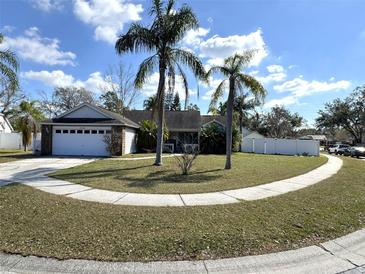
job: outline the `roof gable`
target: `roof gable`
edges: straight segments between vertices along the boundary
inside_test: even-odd
[[[95,107],[92,106],[88,104],[81,104],[73,109],[58,116],[57,118],[95,118],[93,119],[107,118],[111,119],[114,118],[102,112]]]

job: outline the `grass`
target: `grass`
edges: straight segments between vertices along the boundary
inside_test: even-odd
[[[30,151],[25,152],[24,150],[0,150],[0,163],[10,162],[13,161],[29,158],[34,157],[32,154],[32,152]]]
[[[114,261],[140,261],[163,260],[204,259],[252,255],[291,249],[307,246],[335,238],[365,227],[365,183],[364,162],[354,159],[344,158],[344,165],[338,174],[318,184],[290,193],[262,200],[226,205],[194,207],[164,207],[160,208],[123,206],[85,202],[65,197],[50,194],[22,185],[12,185],[0,188],[0,251],[28,255],[49,256],[61,259],[78,258]]]
[[[52,176],[61,179],[96,188],[118,191],[149,193],[195,193],[208,192],[246,187],[270,182],[295,176],[309,171],[325,163],[328,159],[324,157],[296,157],[273,155],[263,155],[255,154],[237,153],[233,155],[233,168],[228,171],[223,169],[225,161],[225,155],[200,155],[197,159],[193,167],[191,174],[187,176],[183,176],[176,163],[176,159],[172,158],[163,158],[164,167],[153,166],[154,159],[133,161],[101,160],[69,169],[62,170],[50,175]]]

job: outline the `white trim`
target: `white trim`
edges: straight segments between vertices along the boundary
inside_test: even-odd
[[[219,121],[215,119],[212,120],[204,124],[202,124],[202,128],[203,127],[210,124],[214,122],[221,125],[221,126],[225,127],[225,125]]]

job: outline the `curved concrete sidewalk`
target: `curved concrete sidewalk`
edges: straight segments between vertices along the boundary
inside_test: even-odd
[[[350,234],[318,245],[287,251],[262,255],[213,260],[191,261],[162,261],[146,263],[136,262],[105,262],[86,260],[60,260],[30,256],[26,257],[18,255],[12,255],[0,253],[0,273],[278,273],[276,274],[323,273],[331,274],[338,273],[346,273],[353,274],[364,273],[365,269],[365,228]]]
[[[333,156],[325,155],[328,159],[327,163],[307,173],[291,178],[257,186],[225,191],[194,194],[151,194],[137,193],[119,192],[97,189],[52,178],[46,176],[46,174],[58,169],[66,168],[90,162],[94,159],[56,158],[41,158],[12,162],[0,165],[0,184],[8,184],[12,182],[18,182],[53,194],[64,195],[71,198],[88,201],[121,205],[142,206],[195,206],[237,203],[242,200],[247,201],[256,200],[279,195],[300,189],[317,183],[330,177],[338,172],[342,165],[342,160]]]

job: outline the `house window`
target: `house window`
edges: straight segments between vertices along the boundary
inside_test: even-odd
[[[56,130],[56,133],[60,134],[61,132],[61,130]]]
[[[77,132],[74,130],[70,130],[70,134],[75,134]]]
[[[99,130],[99,134],[104,134],[104,130]]]
[[[77,134],[82,134],[83,132],[83,130],[77,130]]]
[[[84,134],[90,134],[90,130],[84,130]]]
[[[63,134],[68,134],[69,131],[67,130],[63,130]]]
[[[93,134],[97,134],[97,130],[92,130],[91,133]]]

